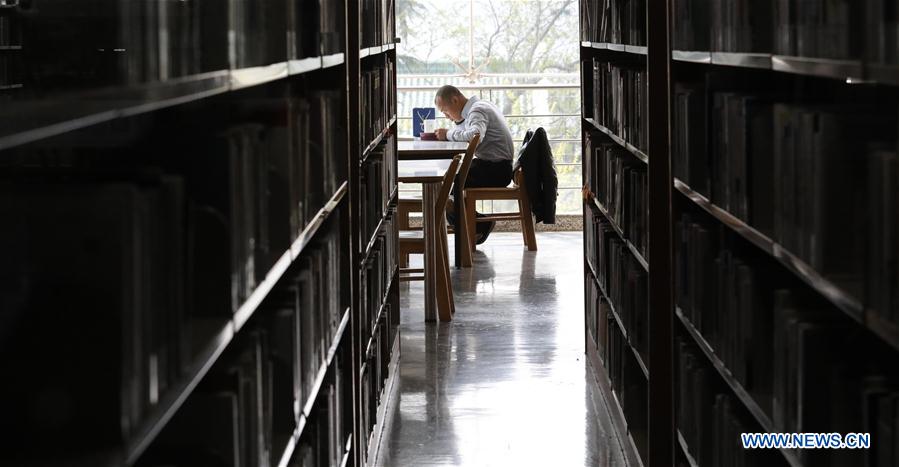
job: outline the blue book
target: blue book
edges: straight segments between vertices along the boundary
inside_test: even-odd
[[[424,125],[424,121],[430,119],[436,119],[436,109],[432,108],[413,108],[413,124],[412,129],[414,137],[420,137],[420,135],[423,131]]]

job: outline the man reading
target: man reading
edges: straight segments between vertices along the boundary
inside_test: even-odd
[[[435,104],[438,110],[455,123],[455,127],[451,129],[436,129],[436,137],[441,140],[468,142],[477,134],[482,135],[470,168],[464,188],[496,187],[507,187],[512,179],[512,167],[514,146],[510,130],[502,113],[495,105],[474,96],[466,98],[457,87],[445,85],[438,89],[435,99]],[[496,222],[477,223],[477,231],[476,244],[485,242]]]

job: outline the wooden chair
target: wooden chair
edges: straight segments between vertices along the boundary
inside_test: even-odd
[[[466,218],[474,221],[467,223],[469,244],[472,252],[475,248],[475,228],[477,222],[507,221],[514,220],[520,221],[524,242],[529,251],[537,251],[534,222],[524,180],[522,169],[518,168],[513,175],[513,185],[509,187],[497,188],[469,188],[464,190]],[[482,217],[476,217],[476,203],[480,200],[518,200],[518,212],[491,213]]]
[[[397,212],[398,226],[399,230],[420,230],[420,227],[410,227],[409,213],[422,211],[422,200],[420,195],[399,199]],[[476,135],[469,143],[458,172],[459,186],[464,187],[467,180],[468,173],[472,163],[476,149],[480,140],[480,135]],[[464,246],[470,244],[468,230],[469,219],[465,211],[464,192],[463,199],[453,201],[460,203],[460,215],[459,223],[462,228],[460,242]],[[463,248],[460,252],[460,262],[463,267],[472,267],[472,250]],[[400,267],[408,267],[408,256],[400,254]],[[454,229],[450,225],[449,232],[455,234]]]
[[[434,234],[437,240],[436,271],[437,297],[438,311],[441,316],[450,316],[455,311],[449,274],[449,264],[447,236],[445,218],[445,208],[453,182],[460,165],[461,157],[455,156],[443,179],[435,201],[435,223],[438,227]],[[425,270],[420,268],[412,269],[408,268],[408,255],[413,254],[425,254],[425,239],[423,230],[400,230],[399,235],[399,252],[402,263],[405,257],[405,265],[401,264],[400,275],[400,281],[425,280]]]

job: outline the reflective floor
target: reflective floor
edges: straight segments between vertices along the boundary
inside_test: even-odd
[[[583,269],[581,233],[538,233],[538,253],[523,250],[521,234],[495,234],[476,252],[474,268],[452,270],[457,311],[451,324],[424,324],[421,283],[403,284],[400,375],[386,422],[378,466],[624,466],[623,455],[604,404],[585,362],[583,324]]]

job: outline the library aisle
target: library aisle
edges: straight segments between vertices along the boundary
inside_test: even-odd
[[[585,362],[583,328],[583,305],[582,236],[581,232],[543,233],[538,236],[539,253],[523,250],[519,233],[496,233],[476,252],[474,267],[452,271],[457,311],[451,324],[425,324],[421,303],[423,290],[421,282],[401,285],[401,353],[399,378],[393,392],[378,461],[382,466],[495,466],[506,465],[611,466],[624,465],[623,454],[603,402]]]

